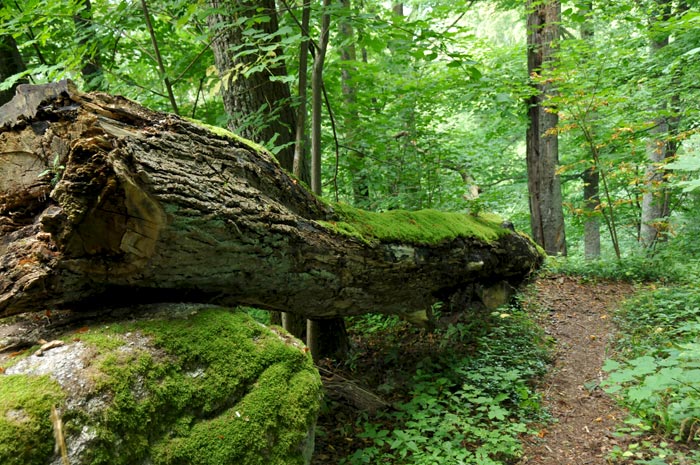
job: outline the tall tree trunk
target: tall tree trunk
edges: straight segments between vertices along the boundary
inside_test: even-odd
[[[584,254],[585,258],[590,259],[600,257],[601,249],[600,223],[598,210],[600,205],[599,191],[600,179],[600,174],[595,162],[594,165],[587,168],[582,175],[585,218],[584,227]],[[590,17],[593,7],[593,1],[589,0],[581,3],[579,7],[579,11],[586,19],[582,22],[580,30],[581,38],[586,41],[592,42],[594,35],[593,23]],[[591,115],[591,120],[595,121],[595,116]],[[591,136],[595,135],[592,127],[591,132]]]
[[[13,37],[9,34],[0,36],[0,82],[16,74],[23,72],[26,68],[18,49],[17,44]],[[10,101],[14,96],[17,85],[28,82],[25,79],[20,79],[11,88],[0,91],[0,106]]]
[[[307,136],[306,130],[307,114],[308,61],[310,38],[309,34],[311,5],[311,0],[304,0],[302,7],[302,17],[301,26],[303,39],[300,46],[299,59],[299,71],[298,88],[299,104],[297,114],[296,128],[294,150],[294,156],[293,171],[294,175],[310,186],[311,185],[310,168],[308,161],[307,146],[306,142]]]
[[[287,75],[285,63],[279,61],[266,67],[264,71],[255,72],[246,76],[241,72],[251,67],[260,54],[247,54],[239,52],[256,48],[258,44],[249,44],[243,34],[244,28],[251,27],[260,31],[270,38],[264,45],[279,45],[279,36],[271,35],[278,31],[278,22],[274,0],[239,0],[231,3],[221,0],[209,0],[209,5],[219,11],[208,16],[208,23],[214,38],[212,45],[216,66],[225,83],[222,89],[224,106],[231,119],[228,125],[231,130],[246,138],[283,148],[276,154],[281,166],[291,172],[293,168],[294,152],[294,132],[296,116],[292,105],[290,89],[286,82],[270,78]],[[250,115],[264,115],[264,125],[248,125]],[[265,20],[241,24],[235,21],[243,17],[262,19],[264,15]],[[277,50],[276,56],[281,56],[281,50]]]
[[[594,166],[587,169],[582,173],[584,204],[584,208],[586,216],[584,224],[584,252],[585,258],[590,259],[599,257],[601,253],[600,223],[598,211],[600,204],[599,190],[600,180],[600,175],[598,169]]]
[[[669,143],[670,123],[668,118],[662,115],[655,119],[646,145],[647,163],[641,209],[640,240],[643,246],[651,248],[660,237],[664,229],[664,224],[668,215],[668,191],[666,186],[664,162],[669,157],[675,155],[675,146]],[[650,52],[653,60],[669,43],[669,33],[653,31],[650,46]],[[658,22],[668,20],[671,14],[672,2],[668,0],[656,0],[656,10],[652,19],[652,29]],[[666,96],[659,96],[659,102],[654,109],[659,114],[667,113],[670,103]]]
[[[554,91],[552,84],[545,80],[535,79],[532,84],[537,92],[528,102],[529,122],[526,145],[529,198],[532,235],[536,242],[541,245],[548,254],[554,255],[559,254],[566,255],[566,242],[560,181],[556,172],[558,165],[558,138],[556,132],[558,116],[552,109],[546,107],[546,100]],[[528,0],[527,6],[528,10],[527,28],[528,70],[531,76],[540,76],[549,61],[554,60],[554,48],[558,38],[561,13],[560,1],[547,0],[541,1]]]
[[[312,106],[311,111],[312,115],[311,134],[311,155],[312,161],[311,168],[311,187],[313,192],[318,195],[322,195],[321,172],[321,164],[322,146],[321,133],[323,94],[323,72],[327,47],[329,38],[330,18],[330,12],[327,10],[331,3],[330,0],[323,0],[323,12],[321,18],[321,29],[318,47],[314,56],[312,72]]]

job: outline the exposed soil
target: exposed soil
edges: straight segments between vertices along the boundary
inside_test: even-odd
[[[624,440],[616,437],[612,434],[626,416],[599,387],[603,375],[601,367],[607,355],[607,349],[613,329],[611,316],[617,305],[634,291],[630,284],[615,282],[583,283],[572,277],[552,277],[538,280],[535,284],[535,292],[533,297],[544,312],[541,323],[549,335],[556,339],[555,361],[540,387],[545,407],[551,414],[555,422],[543,426],[538,437],[525,438],[525,454],[519,465],[572,465],[607,464],[605,457],[614,445],[621,445]]]

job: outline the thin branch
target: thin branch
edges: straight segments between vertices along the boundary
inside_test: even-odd
[[[163,78],[171,105],[175,114],[179,114],[179,112],[170,81],[166,74],[162,59],[153,27],[151,21],[146,2],[146,0],[141,0],[142,9],[144,14],[145,20],[151,39],[160,72]]]

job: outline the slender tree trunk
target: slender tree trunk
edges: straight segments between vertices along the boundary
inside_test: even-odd
[[[318,49],[316,51],[313,62],[312,77],[312,100],[311,149],[311,155],[312,161],[311,168],[311,187],[313,192],[318,195],[322,195],[321,172],[321,157],[322,153],[321,138],[322,109],[323,99],[323,71],[327,46],[329,38],[330,18],[330,14],[327,10],[331,3],[330,0],[323,0],[323,5],[324,11],[321,18],[321,30]]]
[[[141,0],[141,5],[144,16],[144,19],[150,36],[154,54],[159,70],[161,76],[168,95],[172,110],[175,114],[179,114],[178,106],[174,94],[172,86],[163,62],[154,28],[153,28],[148,7],[146,0]]]
[[[16,74],[23,72],[26,68],[18,49],[17,44],[13,37],[9,34],[0,36],[0,82]],[[21,79],[15,83],[12,87],[6,90],[0,91],[0,106],[10,101],[14,96],[17,85],[28,82],[25,79]]]
[[[600,175],[595,160],[593,166],[588,167],[582,174],[585,218],[584,227],[584,258],[591,259],[599,257],[601,252],[600,220],[598,211],[600,206],[599,190],[600,180]],[[593,8],[593,1],[589,0],[581,3],[579,7],[579,12],[586,18],[581,25],[580,33],[583,40],[591,42],[594,36],[593,24],[589,16]],[[594,114],[589,118],[592,122],[592,127],[596,118]],[[591,126],[591,137],[594,137],[594,130]]]
[[[650,136],[646,145],[647,163],[641,209],[640,240],[643,246],[651,248],[661,236],[668,214],[668,192],[665,178],[666,172],[663,166],[666,159],[676,153],[673,146],[669,145],[668,136],[670,132],[669,119],[665,116],[659,116],[653,121],[654,125],[650,131]],[[668,20],[671,14],[672,4],[670,0],[656,0],[657,9],[652,20],[652,29],[657,22]],[[650,52],[653,58],[661,52],[669,43],[669,35],[665,32],[656,32],[650,42]],[[654,109],[660,114],[666,113],[669,108],[670,101],[664,96],[659,96],[659,102]]]
[[[584,207],[586,216],[584,226],[584,252],[585,258],[590,259],[600,257],[601,250],[600,222],[598,212],[600,204],[599,192],[600,176],[596,167],[590,167],[583,172],[582,178],[584,186],[583,190],[584,202]]]
[[[283,147],[276,155],[282,166],[289,171],[293,170],[296,117],[292,104],[290,90],[287,83],[273,78],[287,75],[285,63],[279,61],[271,64],[263,71],[256,72],[246,76],[240,71],[248,69],[259,58],[259,54],[246,54],[241,52],[256,48],[258,44],[250,44],[242,33],[248,26],[257,29],[273,39],[262,45],[279,44],[279,36],[272,36],[279,28],[274,0],[239,0],[235,2],[228,2],[221,0],[209,0],[209,5],[220,11],[208,16],[208,23],[214,39],[212,43],[216,66],[224,82],[222,90],[224,106],[230,117],[228,128],[246,138],[261,142],[269,146]],[[242,24],[235,22],[243,17],[266,19]],[[250,124],[251,114],[260,116],[265,124]],[[281,56],[281,50],[277,50],[276,56]]]
[[[566,255],[566,241],[560,180],[556,172],[558,165],[558,138],[556,132],[558,117],[556,112],[546,106],[547,97],[555,91],[552,85],[547,80],[535,79],[532,84],[538,92],[528,101],[529,124],[527,134],[527,160],[529,197],[532,235],[536,242],[541,245],[548,254],[554,255],[559,254]],[[532,77],[541,75],[548,62],[554,59],[553,54],[559,31],[558,25],[561,14],[561,6],[559,1],[548,0],[540,1],[529,0],[527,28],[528,34],[528,71]]]
[[[301,24],[303,40],[300,46],[299,61],[299,73],[298,86],[299,104],[297,114],[296,129],[294,149],[294,156],[293,171],[294,175],[310,186],[311,184],[310,171],[310,167],[308,163],[307,146],[306,142],[307,92],[308,61],[310,40],[309,33],[311,5],[311,0],[304,0],[302,7],[302,19]]]

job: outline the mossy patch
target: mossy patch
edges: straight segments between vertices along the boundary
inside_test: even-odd
[[[291,337],[284,338],[255,321],[244,312],[194,307],[193,311],[181,312],[179,317],[156,316],[152,319],[108,324],[80,334],[80,341],[95,351],[88,368],[91,392],[88,396],[103,406],[98,410],[65,409],[63,417],[68,443],[87,427],[94,436],[82,453],[79,463],[122,465],[137,463],[169,464],[305,464],[312,439],[311,435],[322,397],[320,378],[303,346],[290,344]],[[47,463],[53,452],[49,413],[51,404],[59,402],[63,395],[57,384],[48,378],[28,375],[0,375],[0,398],[4,402],[0,422],[0,463],[20,464]],[[28,432],[5,420],[5,400],[9,392],[20,392],[17,404],[46,421]],[[13,462],[4,459],[3,453],[19,457],[18,448],[42,452],[41,460],[33,462],[24,457]],[[34,448],[36,440],[49,446],[46,450]],[[41,400],[41,408],[29,406]],[[13,444],[14,450],[7,449],[6,444]]]
[[[212,309],[197,312],[184,319],[143,321],[111,328],[106,331],[134,332],[149,338],[161,354],[143,351],[111,351],[101,359],[99,389],[109,393],[112,399],[98,432],[100,445],[93,450],[92,463],[130,464],[148,457],[155,464],[285,464],[304,463],[301,447],[317,414],[321,395],[320,380],[309,357],[299,348],[289,346],[278,336],[243,313]]]
[[[413,211],[395,210],[377,213],[357,209],[344,204],[335,204],[333,207],[338,217],[338,221],[318,221],[321,225],[337,233],[354,237],[366,243],[379,242],[401,242],[417,244],[434,244],[460,237],[492,241],[512,232],[500,226],[502,220],[495,215],[485,214],[474,216],[469,214],[428,210]]]
[[[53,454],[54,444],[53,430],[50,415],[52,406],[60,407],[63,401],[64,396],[59,385],[47,376],[0,375],[0,462],[4,465],[22,465],[45,464]]]

